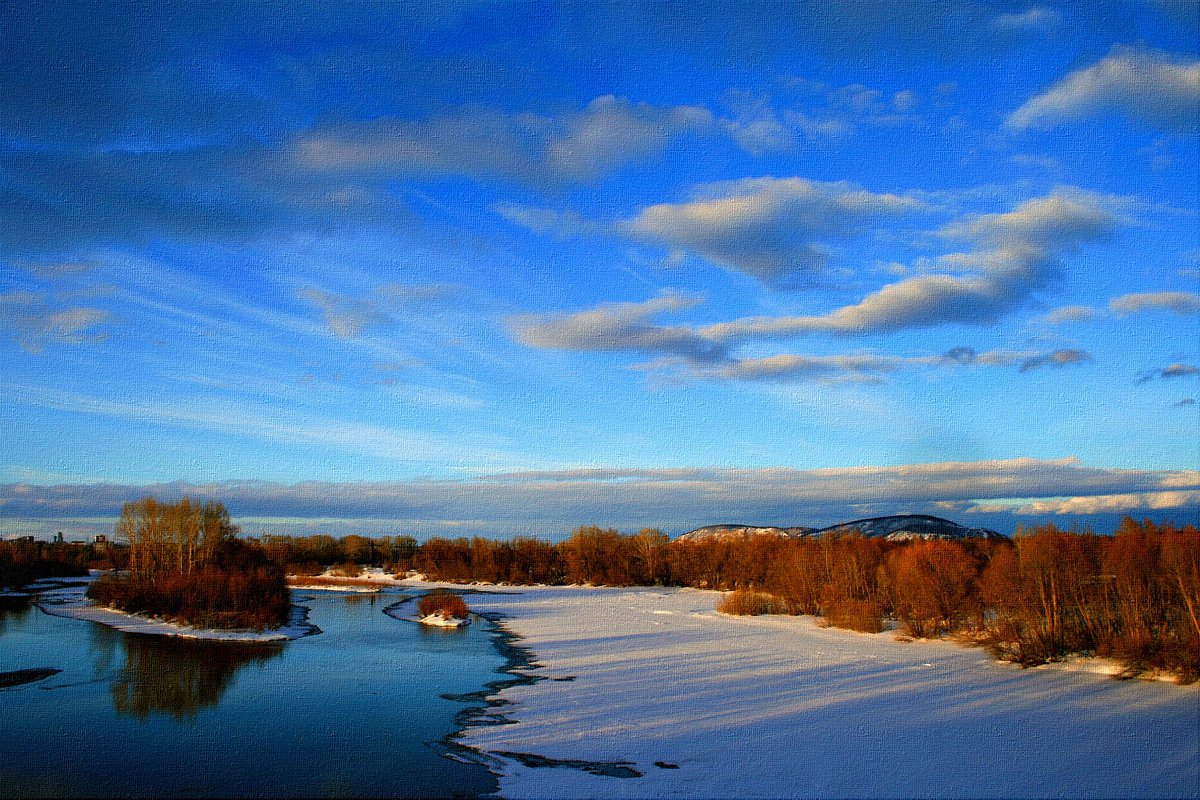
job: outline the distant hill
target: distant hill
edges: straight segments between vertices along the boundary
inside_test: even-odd
[[[994,530],[964,526],[950,520],[928,515],[904,514],[855,520],[819,529],[804,527],[762,527],[732,524],[709,525],[682,534],[675,541],[738,540],[763,535],[791,538],[819,537],[828,534],[842,535],[857,532],[868,538],[882,538],[893,541],[917,539],[932,540],[946,540],[970,538],[993,539],[1008,538]]]
[[[889,540],[930,539],[944,540],[969,538],[1002,539],[1007,537],[991,529],[967,527],[953,521],[933,516],[905,514],[862,519],[827,527],[813,532],[812,536],[858,532],[868,538],[884,538]]]
[[[702,527],[680,535],[675,541],[734,540],[742,540],[757,536],[774,536],[788,538],[798,538],[811,534],[815,529],[804,527],[790,527],[756,526],[733,524],[717,524]]]

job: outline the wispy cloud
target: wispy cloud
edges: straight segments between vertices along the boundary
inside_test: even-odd
[[[1059,349],[1049,353],[1030,357],[1022,361],[1019,371],[1025,373],[1045,367],[1061,367],[1066,365],[1083,363],[1092,359],[1091,353],[1077,349]]]
[[[43,295],[25,291],[0,293],[0,323],[22,348],[32,353],[41,353],[51,345],[76,345],[102,342],[108,338],[108,332],[101,328],[113,320],[113,315],[106,310],[88,307],[55,308]]]
[[[1151,369],[1140,374],[1135,383],[1143,384],[1153,380],[1200,376],[1200,366],[1178,362],[1162,368]]]
[[[766,357],[735,359],[710,367],[695,367],[694,371],[706,377],[740,381],[810,381],[820,383],[876,383],[881,381],[881,375],[895,371],[910,362],[902,357],[875,355],[845,355],[821,356],[783,354]]]
[[[675,135],[712,126],[712,112],[692,106],[660,107],[611,96],[600,96],[585,107],[553,116],[525,112],[514,113],[481,107],[460,107],[423,119],[382,118],[368,122],[345,123],[304,134],[291,148],[296,165],[315,173],[372,173],[384,175],[433,175],[458,174],[484,178],[496,177],[539,182],[550,180],[590,180],[630,162],[658,153]]]
[[[386,324],[390,319],[373,302],[348,298],[315,288],[307,288],[299,292],[300,297],[312,303],[321,309],[325,321],[331,331],[339,338],[353,339],[361,335],[364,329],[370,326]]]
[[[1061,21],[1061,15],[1054,9],[1038,6],[1020,12],[999,14],[992,18],[990,25],[991,29],[1002,32],[1047,31],[1057,26]]]
[[[1169,310],[1181,315],[1200,314],[1200,293],[1179,291],[1159,291],[1157,292],[1132,293],[1113,298],[1109,303],[1109,309],[1119,314],[1128,314],[1157,309]]]
[[[444,436],[436,433],[296,410],[285,410],[273,404],[237,399],[221,394],[170,399],[161,397],[144,399],[114,398],[29,386],[6,385],[0,388],[0,396],[23,405],[188,429],[191,433],[216,432],[231,434],[266,443],[322,447],[335,452],[365,455],[393,462],[415,464],[436,462],[459,449],[469,450],[474,461],[509,464],[513,457],[505,450],[509,443],[498,435],[480,432],[465,439],[461,436]]]
[[[1072,72],[1043,93],[1029,100],[1008,117],[1006,124],[1010,129],[1047,128],[1088,117],[1106,110],[1113,110],[1181,134],[1194,134],[1200,121],[1200,62],[1145,48],[1116,47],[1109,55],[1092,65]]]
[[[683,362],[664,359],[641,367],[652,369],[684,368],[685,373],[692,377],[741,381],[810,382],[827,385],[841,383],[883,383],[887,375],[906,369],[923,368],[929,370],[962,367],[1007,367],[1019,365],[1019,372],[1025,373],[1043,366],[1058,367],[1082,363],[1092,358],[1086,351],[1063,349],[1046,352],[995,350],[981,352],[969,347],[957,347],[939,355],[892,355],[871,353],[826,355],[783,354],[753,358],[732,358],[710,363]]]

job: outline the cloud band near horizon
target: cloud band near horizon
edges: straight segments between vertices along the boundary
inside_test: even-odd
[[[331,518],[410,521],[416,529],[445,534],[461,527],[473,532],[491,525],[500,536],[526,530],[567,532],[576,525],[592,523],[627,528],[656,525],[675,533],[704,524],[729,521],[760,521],[815,526],[888,513],[1007,514],[1016,522],[1028,515],[1079,515],[1168,509],[1192,516],[1200,507],[1200,471],[1111,469],[1086,466],[1073,459],[1019,459],[814,469],[769,468],[583,469],[488,474],[469,479],[363,483],[227,481],[215,483],[0,485],[0,507],[7,519],[55,519],[115,516],[124,502],[149,494],[169,501],[183,496],[224,501],[236,518],[283,517],[316,522]]]

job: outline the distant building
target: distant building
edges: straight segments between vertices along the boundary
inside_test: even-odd
[[[56,544],[60,544],[64,543],[64,536],[63,532],[59,531],[53,535],[52,542]]]

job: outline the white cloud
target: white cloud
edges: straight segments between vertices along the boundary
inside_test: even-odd
[[[635,217],[617,225],[618,231],[636,240],[696,255],[725,268],[747,274],[773,286],[795,286],[819,280],[830,258],[823,242],[853,236],[881,222],[920,212],[926,208],[921,201],[902,195],[870,192],[846,182],[830,183],[794,178],[761,177],[699,186],[690,202],[648,206]]]
[[[1102,313],[1098,310],[1092,307],[1077,305],[1058,307],[1044,317],[1045,322],[1052,325],[1060,325],[1086,322],[1094,320]]]
[[[821,332],[849,335],[887,332],[953,323],[989,324],[1017,307],[1060,272],[1059,254],[1108,234],[1118,221],[1111,209],[1115,199],[1071,189],[1057,189],[1048,196],[1027,201],[1008,213],[980,215],[943,228],[945,237],[970,239],[982,245],[980,250],[950,254],[937,260],[936,266],[966,274],[928,274],[907,278],[884,287],[860,301],[822,315],[783,317],[751,317],[709,326],[700,333],[720,341],[743,337],[782,336]]]
[[[654,317],[665,312],[686,310],[697,305],[701,300],[676,292],[665,292],[655,299],[634,303],[610,303],[576,313],[520,316],[511,320],[510,324],[519,341],[529,346],[550,349],[594,351],[626,351],[674,355],[701,362],[720,360],[725,357],[724,349],[718,344],[700,336],[686,326],[664,326],[653,323]]]
[[[1182,134],[1195,134],[1200,116],[1200,61],[1177,58],[1163,52],[1139,48],[1117,47],[1107,56],[1091,66],[1074,71],[1041,94],[1029,100],[1008,117],[1006,124],[1010,129],[1047,128],[1066,122],[1082,119],[1110,109]]]
[[[1168,491],[1162,492],[1130,493],[1045,499],[1011,506],[1012,512],[1023,515],[1084,515],[1129,512],[1140,510],[1157,511],[1177,509],[1200,505],[1200,491]]]
[[[552,173],[574,179],[587,179],[604,173],[629,161],[645,157],[661,150],[673,135],[684,130],[705,128],[712,124],[712,114],[703,108],[684,106],[666,109],[640,103],[635,105],[622,98],[603,96],[592,101],[582,113],[567,116],[561,123],[562,130],[553,136],[547,145],[547,165]]]
[[[1159,309],[1171,310],[1180,315],[1200,314],[1200,293],[1175,291],[1152,292],[1124,294],[1109,301],[1109,308],[1116,313],[1127,314]]]
[[[291,151],[295,162],[308,171],[379,174],[463,174],[475,177],[501,177],[529,181],[588,180],[659,151],[677,134],[710,129],[714,124],[711,112],[693,106],[660,107],[611,96],[600,96],[581,109],[551,116],[528,113],[513,113],[478,107],[463,107],[421,120],[388,118],[329,127],[298,140]]]
[[[1051,251],[1065,250],[1105,236],[1112,231],[1118,219],[1114,209],[1126,205],[1128,201],[1068,187],[1058,187],[1046,196],[1025,201],[1009,212],[978,215],[946,226],[941,233],[946,237],[963,239],[1000,248],[1022,249],[1031,247]]]
[[[1061,20],[1061,15],[1053,9],[1042,7],[1032,7],[1023,12],[1001,14],[994,17],[989,25],[995,30],[1003,32],[1016,32],[1036,30],[1048,30],[1058,25]]]

